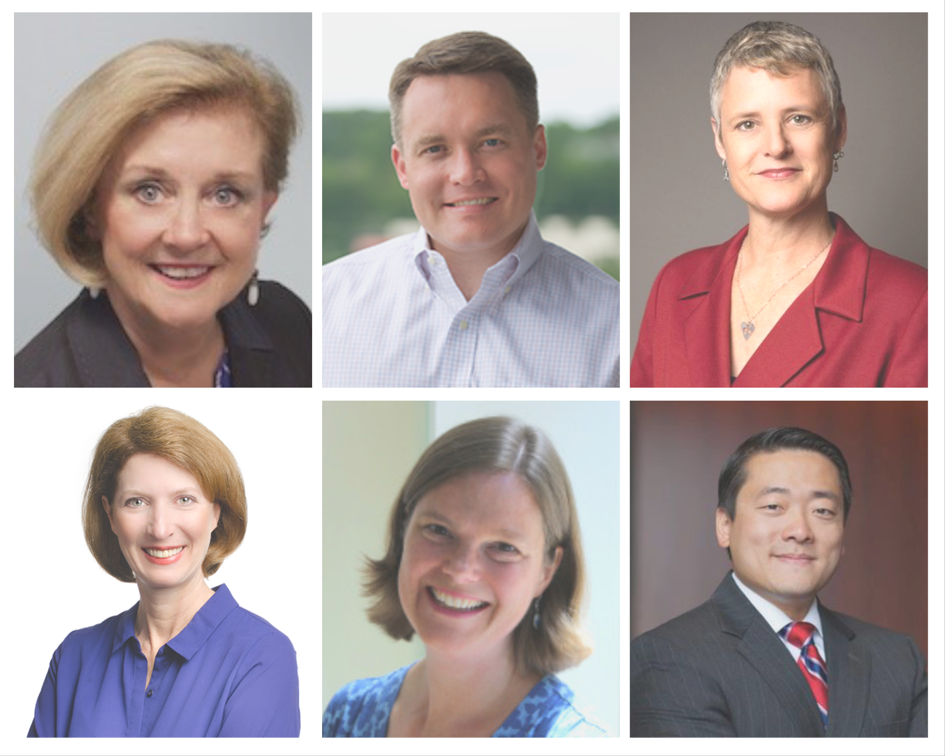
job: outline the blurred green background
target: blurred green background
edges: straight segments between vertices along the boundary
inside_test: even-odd
[[[390,117],[386,110],[324,111],[323,116],[323,213],[323,264],[354,251],[418,228],[407,193],[399,184],[390,159]],[[546,167],[539,172],[535,211],[544,238],[582,256],[619,280],[619,118],[614,116],[590,127],[577,127],[562,121],[545,124],[549,151]]]

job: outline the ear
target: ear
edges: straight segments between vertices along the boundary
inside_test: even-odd
[[[266,190],[263,195],[263,220],[265,221],[271,209],[277,201],[279,197],[279,192]]]
[[[214,516],[213,519],[213,526],[211,529],[211,533],[216,529],[218,525],[221,512],[221,504],[214,502],[213,507]]]
[[[841,151],[846,142],[847,134],[847,119],[845,106],[842,105],[838,113],[838,121],[836,147],[834,152],[838,152]]]
[[[547,588],[554,576],[562,560],[564,549],[559,545],[555,550],[554,558],[543,565],[542,578],[535,596],[541,595]]]
[[[405,159],[396,142],[391,149],[391,158],[400,183],[403,188],[409,190],[409,186],[407,177]]]
[[[115,530],[115,526],[112,514],[110,505],[107,498],[103,494],[102,499],[102,505],[104,509],[109,520],[110,525],[113,532],[117,534]]]
[[[720,131],[720,127],[718,123],[714,118],[710,118],[711,127],[713,132],[715,147],[718,155],[722,160],[726,160],[725,148],[722,142]]]
[[[534,147],[537,170],[542,170],[546,163],[547,157],[547,146],[544,126],[539,124],[536,129],[534,139]]]
[[[719,546],[723,548],[730,548],[730,535],[732,524],[732,520],[724,508],[719,507],[716,511],[716,533]]]

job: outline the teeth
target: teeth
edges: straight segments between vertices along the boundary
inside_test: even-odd
[[[492,202],[496,198],[482,198],[480,199],[462,201],[451,203],[454,206],[460,206],[483,205],[488,204]]]
[[[157,268],[163,275],[176,279],[186,279],[195,278],[205,274],[210,268],[209,266],[203,267],[192,267],[164,266],[158,265]]]
[[[488,602],[483,602],[455,597],[449,594],[442,593],[436,589],[431,587],[431,591],[436,601],[445,606],[454,610],[469,611],[484,607]]]
[[[184,547],[179,547],[174,549],[169,550],[149,549],[145,549],[146,553],[155,558],[166,558],[180,553]]]

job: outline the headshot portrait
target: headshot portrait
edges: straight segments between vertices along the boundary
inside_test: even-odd
[[[447,14],[399,15],[327,14],[323,17],[324,100],[323,179],[323,385],[327,387],[613,387],[619,383],[619,46],[618,14]],[[366,44],[373,50],[368,66],[360,52]],[[563,33],[572,41],[564,53],[559,43]]]
[[[619,735],[619,551],[619,404],[607,402],[325,402],[323,408],[322,737],[615,737]],[[371,475],[363,475],[365,461],[370,459]]]
[[[285,509],[298,495],[298,480],[277,471],[302,468],[313,451],[302,444],[276,445],[260,439],[288,436],[292,427],[278,415],[250,424],[222,399],[186,397],[162,405],[142,406],[141,395],[106,397],[88,407],[67,403],[58,391],[39,412],[35,407],[14,409],[23,450],[11,458],[20,473],[10,494],[25,504],[12,513],[11,527],[36,537],[13,539],[10,562],[29,566],[29,579],[8,580],[9,621],[4,640],[18,648],[7,673],[8,684],[19,694],[5,714],[20,737],[298,737],[317,720],[302,721],[301,711],[318,712],[311,683],[316,663],[305,634],[313,619],[308,601],[297,600],[286,577],[301,574],[309,560],[298,535],[316,527],[316,516],[307,508]],[[43,541],[42,557],[37,559],[36,538]],[[249,406],[258,419],[263,407]]]
[[[15,117],[15,387],[174,387],[311,386],[311,16],[307,14],[16,14]]]
[[[929,596],[941,589],[929,586],[928,411],[927,402],[633,402],[631,408],[631,555],[630,736],[635,737],[922,737],[928,736],[927,661],[929,653]]]
[[[630,140],[631,387],[926,387],[928,382],[928,153],[928,18],[924,13],[630,14]]]

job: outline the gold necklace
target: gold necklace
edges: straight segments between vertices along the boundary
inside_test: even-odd
[[[753,316],[751,315],[742,289],[740,285],[740,273],[742,262],[741,251],[739,256],[735,274],[735,281],[745,310],[748,317],[748,321],[741,321],[740,326],[743,337],[747,341],[755,331],[754,321],[780,291],[801,274],[831,246],[834,234],[832,234],[826,245],[802,267],[775,290]]]

